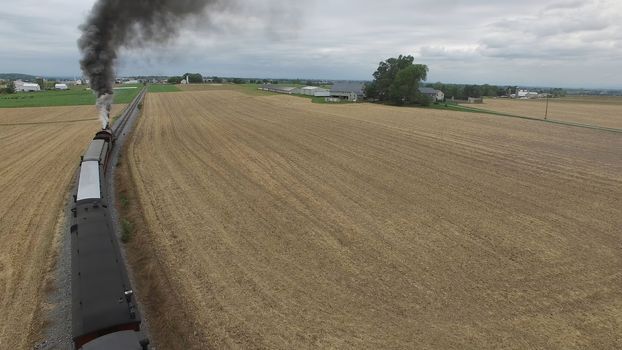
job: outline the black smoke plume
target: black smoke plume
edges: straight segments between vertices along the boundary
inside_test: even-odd
[[[221,4],[220,0],[100,0],[95,3],[86,22],[79,28],[83,31],[78,43],[82,56],[80,63],[83,73],[89,78],[91,88],[95,91],[98,100],[97,105],[100,110],[103,128],[108,127],[108,115],[112,98],[115,75],[114,69],[119,51],[122,47],[139,46],[152,42],[160,43],[168,40],[175,36],[182,21],[189,16],[202,14],[208,6]]]

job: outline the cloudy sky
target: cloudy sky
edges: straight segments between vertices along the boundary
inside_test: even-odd
[[[544,86],[622,88],[622,2],[615,0],[564,0],[554,1],[532,0],[509,1],[485,0],[385,0],[381,1],[349,0],[332,1],[238,0],[238,4],[221,11],[213,11],[185,21],[177,39],[167,43],[156,43],[123,50],[118,66],[119,75],[145,74],[172,75],[189,71],[221,76],[338,79],[369,80],[379,61],[401,54],[410,54],[430,69],[428,81]],[[4,1],[0,7],[0,72],[17,72],[38,75],[67,76],[80,75],[76,42],[80,35],[79,27],[95,0],[36,0]]]

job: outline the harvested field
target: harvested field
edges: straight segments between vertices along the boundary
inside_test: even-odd
[[[594,125],[605,127],[622,129],[622,97],[586,97],[584,98],[571,98],[549,99],[548,118],[558,120]],[[546,99],[529,100],[485,99],[484,105],[472,105],[475,107],[514,115],[543,118],[546,110]]]
[[[54,287],[49,272],[53,267],[57,253],[61,225],[64,218],[64,204],[79,161],[80,154],[85,150],[99,125],[96,109],[92,107],[52,107],[46,108],[0,109],[0,242],[0,341],[0,349],[30,349],[39,336],[45,321],[38,309],[45,306],[45,293]],[[123,106],[115,106],[114,113],[119,112]]]
[[[159,348],[205,348],[474,349],[613,349],[622,347],[622,146],[621,134],[488,115],[361,104],[349,105],[321,105],[290,96],[249,96],[231,90],[149,95],[125,158],[146,224],[130,244],[130,255],[153,335]]]

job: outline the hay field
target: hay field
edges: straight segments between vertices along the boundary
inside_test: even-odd
[[[96,108],[90,107],[67,107],[0,109],[0,349],[29,349],[38,338],[45,321],[39,308],[45,308],[45,293],[54,287],[51,273],[57,252],[57,246],[64,217],[64,206],[81,154],[85,150],[99,125]],[[116,105],[114,112],[119,112],[123,106]]]
[[[248,96],[232,90],[147,95],[143,113],[124,158],[145,220],[130,246],[130,257],[138,279],[138,286],[156,345],[168,349],[268,348],[273,349],[610,349],[622,347],[622,151],[622,136],[614,133],[479,114],[369,105],[320,105],[292,96]]]
[[[572,98],[549,99],[548,118],[553,119],[612,128],[622,129],[622,97],[578,97]],[[543,118],[546,110],[546,99],[529,100],[485,99],[483,105],[472,105],[475,107],[514,115]]]

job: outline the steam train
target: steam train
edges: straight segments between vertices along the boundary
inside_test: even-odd
[[[81,161],[79,180],[72,208],[71,233],[72,309],[72,334],[74,349],[95,350],[106,349],[135,350],[146,350],[150,342],[140,334],[141,318],[113,227],[109,210],[105,182],[105,174],[110,162],[115,136],[109,129],[104,129],[96,133]]]

